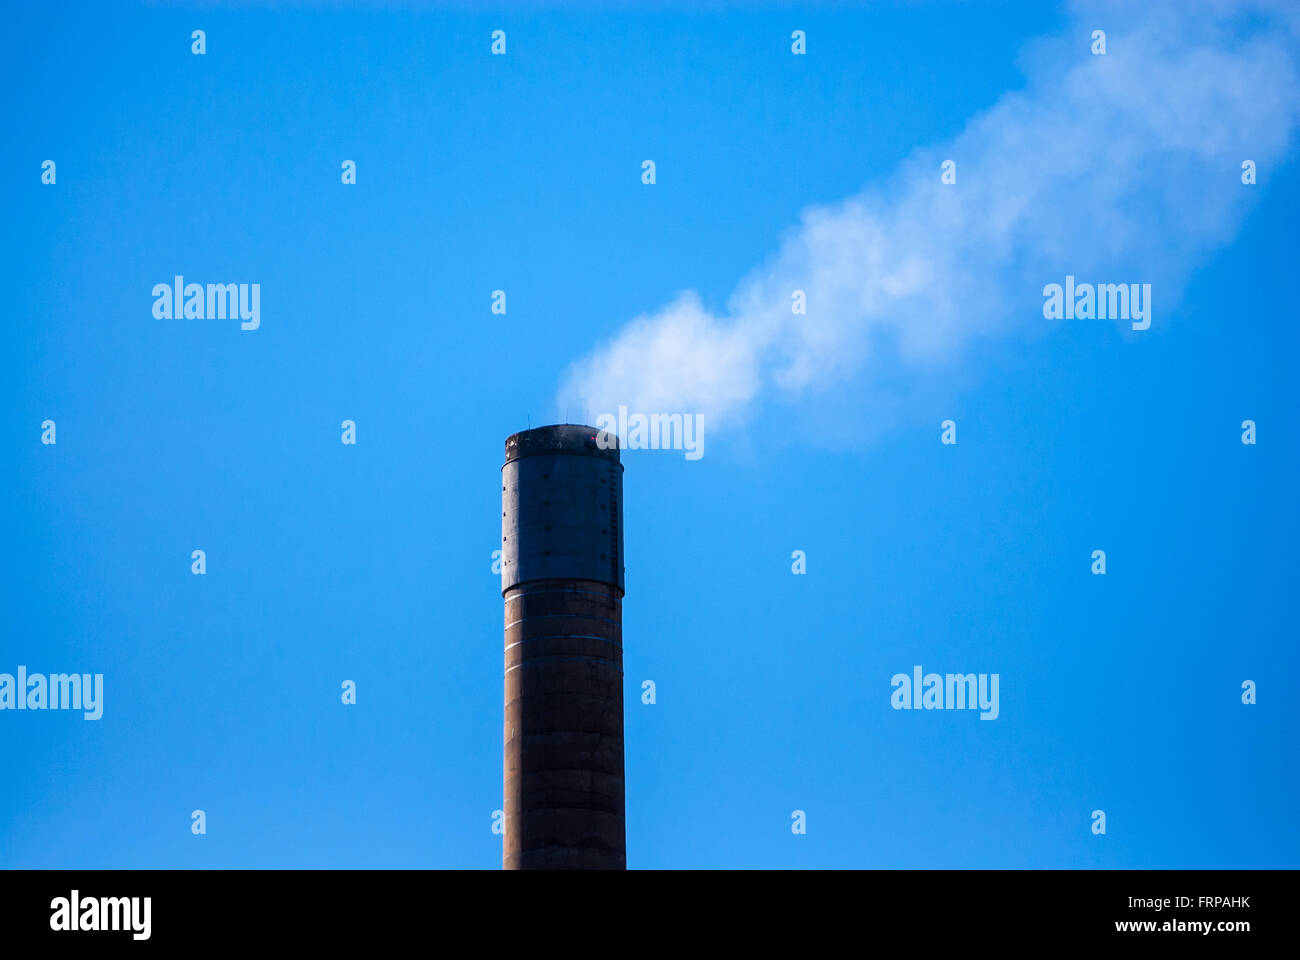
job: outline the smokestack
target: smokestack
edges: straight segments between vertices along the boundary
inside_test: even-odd
[[[622,552],[622,466],[617,446],[601,450],[596,427],[556,425],[519,432],[507,438],[502,476],[502,586],[505,628],[504,869],[625,868],[624,777],[621,608],[624,587]]]

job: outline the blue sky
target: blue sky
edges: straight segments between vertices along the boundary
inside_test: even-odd
[[[498,474],[508,433],[559,419],[570,371],[691,289],[720,330],[747,330],[733,294],[777,254],[808,210],[860,195],[905,196],[954,144],[962,202],[979,203],[979,118],[1019,90],[1032,101],[1089,54],[1094,21],[1112,38],[1107,62],[1158,78],[1180,50],[1135,54],[1126,13],[1025,4],[920,3],[851,7],[532,10],[141,7],[16,10],[0,43],[6,106],[0,253],[8,315],[0,378],[2,671],[104,673],[105,715],[0,711],[0,865],[8,867],[500,867],[491,813],[501,805],[502,673]],[[705,457],[634,450],[625,453],[627,855],[630,867],[1294,867],[1298,864],[1295,551],[1294,228],[1298,207],[1294,112],[1267,104],[1218,135],[1209,116],[1183,115],[1213,149],[1150,149],[1103,199],[1092,189],[1117,129],[1082,127],[1058,188],[1034,199],[1035,221],[955,288],[943,348],[854,353],[855,327],[805,389],[788,390],[779,372],[798,349],[777,338],[756,341],[760,386],[707,436]],[[1100,320],[1044,321],[1040,288],[1069,273],[1157,284],[1151,330]],[[150,289],[179,273],[196,282],[260,282],[261,329],[243,333],[235,321],[154,319]],[[891,675],[925,670],[1000,674],[1000,715],[890,709]],[[1188,27],[1186,42],[1226,49],[1253,35],[1295,54],[1284,27],[1252,13],[1210,38]],[[1240,184],[1239,159],[1258,155],[1258,184]],[[489,54],[491,30],[507,30],[507,55]],[[808,55],[790,54],[791,30],[807,31]],[[207,835],[190,834],[191,810],[207,811]],[[341,420],[356,420],[357,445],[340,444]],[[191,550],[207,551],[207,575],[191,575]],[[492,290],[507,290],[507,315],[490,313]],[[206,30],[207,54],[191,55],[191,30]],[[1258,444],[1240,443],[1242,420],[1257,421]],[[357,682],[357,705],[340,704],[341,681]],[[945,418],[958,423],[958,444],[939,443]],[[1107,551],[1107,575],[1089,573],[1094,549]],[[57,421],[57,445],[40,444],[44,419]],[[341,161],[357,162],[357,184],[340,183]],[[1242,681],[1258,683],[1258,704],[1241,704]],[[1106,810],[1107,835],[1092,835],[1092,810]],[[807,811],[808,834],[791,834],[794,809]],[[807,575],[791,574],[794,549],[807,551]],[[657,703],[640,703],[642,680],[656,681]],[[57,161],[56,184],[40,183],[43,160]]]

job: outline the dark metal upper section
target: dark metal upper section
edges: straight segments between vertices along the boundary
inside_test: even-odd
[[[519,432],[507,438],[505,450],[506,463],[525,457],[542,454],[564,453],[600,457],[617,463],[620,459],[617,435],[594,427],[579,425],[566,424],[541,427]],[[610,449],[601,449],[602,444]]]
[[[516,433],[506,440],[506,461],[502,468],[502,593],[523,582],[553,579],[591,580],[612,585],[622,594],[624,583],[622,536],[622,466],[615,436],[583,425],[553,425]],[[611,446],[601,450],[602,441]]]

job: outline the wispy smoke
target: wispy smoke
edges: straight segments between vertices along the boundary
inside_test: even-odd
[[[972,339],[1043,324],[1041,287],[1070,273],[1102,280],[1153,282],[1156,327],[1176,322],[1170,310],[1187,275],[1230,238],[1262,187],[1241,184],[1241,162],[1255,160],[1261,183],[1291,147],[1300,103],[1297,67],[1298,16],[1284,4],[1186,3],[1148,8],[1138,4],[1080,8],[1065,35],[1036,41],[1025,53],[1027,85],[971,119],[954,141],[913,155],[890,179],[836,205],[807,209],[771,259],[739,283],[723,316],[710,313],[692,291],[628,323],[610,342],[571,367],[558,404],[595,413],[627,405],[631,410],[702,412],[711,431],[743,423],[767,394],[786,400],[864,377],[889,380],[951,362]],[[1093,29],[1106,30],[1106,55],[1090,53]],[[806,290],[807,316],[791,313],[791,294]],[[941,185],[940,164],[956,161],[957,183]]]

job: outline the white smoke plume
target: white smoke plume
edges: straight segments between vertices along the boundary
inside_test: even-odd
[[[1069,274],[1105,282],[1153,282],[1155,327],[1169,321],[1183,281],[1217,248],[1229,242],[1263,185],[1242,186],[1241,162],[1254,160],[1262,182],[1292,147],[1300,101],[1297,61],[1300,4],[1186,2],[1079,6],[1064,34],[1034,42],[1025,52],[1027,84],[972,118],[952,142],[914,154],[892,177],[834,205],[807,209],[770,260],[738,283],[723,315],[714,315],[690,290],[657,311],[633,319],[605,345],[571,367],[556,403],[563,408],[599,413],[624,405],[636,412],[702,412],[710,431],[741,425],[770,397],[785,401],[851,381],[906,379],[911,371],[952,365],[969,341],[1044,325],[1042,287]],[[957,163],[957,184],[940,184],[940,164],[950,158]],[[1090,53],[1092,30],[1106,30],[1106,55]],[[807,315],[792,314],[791,295],[806,290]]]

